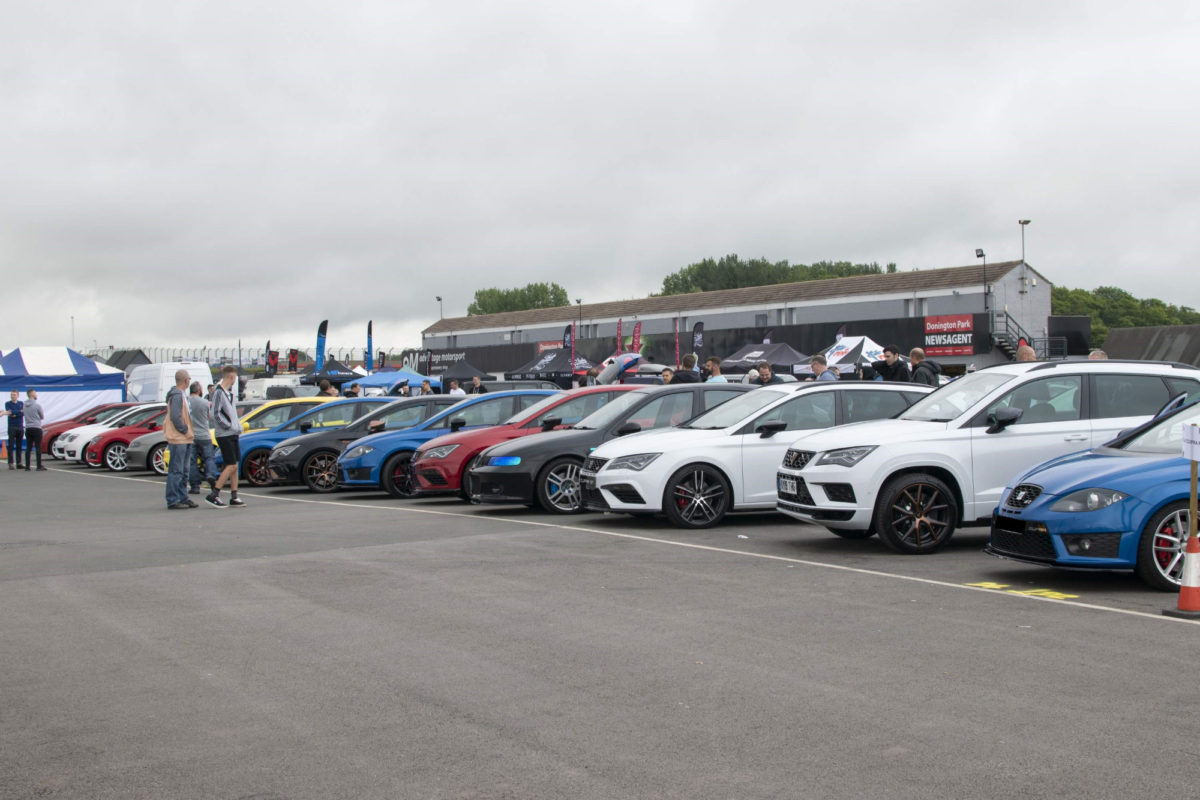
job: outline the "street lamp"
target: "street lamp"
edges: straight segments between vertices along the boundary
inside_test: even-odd
[[[986,265],[986,255],[983,249],[977,248],[975,252],[977,258],[981,258],[983,261],[983,290],[984,294],[983,298],[984,310],[985,315],[988,311],[988,287]]]
[[[443,298],[440,296],[436,296],[436,299],[439,304],[439,317],[440,319],[444,317],[442,307]]]
[[[1021,233],[1021,249],[1022,263],[1025,264],[1025,227],[1032,221],[1028,219],[1022,219],[1018,221]]]
[[[577,329],[576,336],[578,336],[578,329],[581,328],[582,320],[582,312],[581,305],[582,301],[580,298],[576,298],[575,302],[577,303],[578,311],[578,325]]]

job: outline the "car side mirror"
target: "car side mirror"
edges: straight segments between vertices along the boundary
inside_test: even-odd
[[[466,426],[467,422],[465,418],[455,418],[450,420],[450,424],[449,425],[451,432],[456,432]]]
[[[308,433],[313,427],[311,422],[305,422],[300,424],[299,429],[302,434]]]
[[[87,424],[95,424],[98,417],[92,416],[85,418],[84,423]]]
[[[1023,415],[1023,410],[1019,408],[1009,407],[998,408],[994,413],[989,415],[990,426],[987,428],[986,433],[991,434],[999,433],[1019,419]]]
[[[630,421],[623,424],[616,430],[615,434],[618,436],[622,436],[639,432],[642,430],[641,425],[635,422]]]
[[[770,438],[775,434],[783,431],[787,429],[787,422],[783,420],[775,420],[760,424],[754,429],[764,438]]]
[[[247,432],[250,430],[250,426],[248,422],[243,422],[242,421],[241,426],[243,432]]]
[[[549,431],[562,424],[562,417],[546,417],[542,419],[541,427],[543,431]]]
[[[149,422],[146,426],[147,430],[155,430],[159,427],[158,423],[154,422]]]

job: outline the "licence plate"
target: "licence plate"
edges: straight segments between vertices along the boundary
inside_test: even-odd
[[[778,479],[778,493],[794,495],[797,493],[797,481],[793,478],[780,476]]]

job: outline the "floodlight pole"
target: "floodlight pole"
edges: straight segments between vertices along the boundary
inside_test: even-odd
[[[1025,227],[1032,221],[1028,219],[1022,219],[1018,221],[1021,233],[1021,258],[1023,265],[1025,262]]]

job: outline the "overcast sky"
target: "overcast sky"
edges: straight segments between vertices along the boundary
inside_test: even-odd
[[[1120,288],[1200,308],[1195,262],[1200,248],[1200,4],[1193,2],[696,2],[269,2],[36,2],[0,0],[0,255],[4,345],[70,344],[70,315],[75,316],[77,346],[251,343],[309,347],[320,319],[330,318],[330,346],[361,347],[371,317],[377,346],[416,346],[444,296],[446,316],[463,315],[477,288],[556,280],[585,302],[644,296],[684,264],[729,253],[806,263],[821,260],[896,261],[902,269],[972,264],[978,246],[994,261],[1020,258],[1019,218],[1029,218],[1027,260],[1057,285]]]

